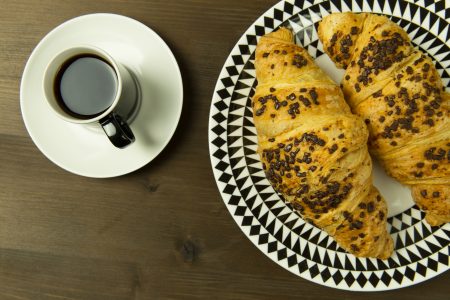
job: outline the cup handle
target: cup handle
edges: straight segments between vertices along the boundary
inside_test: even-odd
[[[103,118],[99,121],[104,131],[110,140],[113,145],[118,148],[124,148],[133,142],[135,139],[134,135],[129,126],[118,114],[113,112]]]

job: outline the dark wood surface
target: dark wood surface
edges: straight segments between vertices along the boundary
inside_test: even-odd
[[[6,1],[0,2],[0,277],[0,299],[378,299],[448,299],[450,272],[446,273],[419,285],[395,291],[364,294],[330,289],[301,279],[278,266],[252,245],[235,223],[223,203],[214,181],[208,153],[207,132],[209,108],[214,86],[224,61],[237,40],[252,22],[276,2],[272,0],[228,1],[194,0],[136,0]],[[44,35],[63,21],[84,14],[97,12],[112,12],[132,17],[151,27],[163,37],[172,49],[181,67],[185,91],[185,100],[181,122],[172,141],[159,157],[144,168],[125,176],[109,179],[90,179],[70,174],[50,162],[36,147],[27,133],[20,114],[19,85],[25,63],[32,50]]]

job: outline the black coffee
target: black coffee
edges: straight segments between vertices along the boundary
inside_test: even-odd
[[[116,96],[118,83],[117,76],[112,66],[105,61],[100,57],[88,54],[89,55],[79,55],[68,60],[61,68],[57,76],[54,89],[57,98],[62,108],[69,114],[78,118],[91,118],[102,113],[112,105]]]

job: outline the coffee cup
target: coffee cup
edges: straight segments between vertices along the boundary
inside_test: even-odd
[[[43,85],[46,100],[53,112],[65,121],[77,124],[101,126],[104,132],[115,147],[123,148],[134,142],[135,138],[133,133],[125,118],[135,106],[138,94],[137,83],[128,69],[103,50],[92,46],[84,45],[66,49],[56,55],[50,62],[45,71]]]

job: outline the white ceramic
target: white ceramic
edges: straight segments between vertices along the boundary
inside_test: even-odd
[[[157,34],[145,25],[133,19],[119,15],[102,13],[81,16],[70,20],[58,26],[45,36],[35,48],[26,65],[21,82],[20,99],[22,114],[26,127],[35,144],[51,161],[70,172],[84,176],[101,178],[118,176],[134,171],[152,161],[165,147],[175,132],[182,111],[183,91],[181,73],[171,50]],[[115,148],[110,142],[99,125],[95,126],[88,124],[76,124],[65,121],[53,112],[46,101],[42,82],[46,67],[54,57],[65,49],[82,45],[89,45],[102,49],[132,73],[139,85],[140,102],[136,114],[128,118],[132,130],[136,138],[135,142],[124,149]]]

